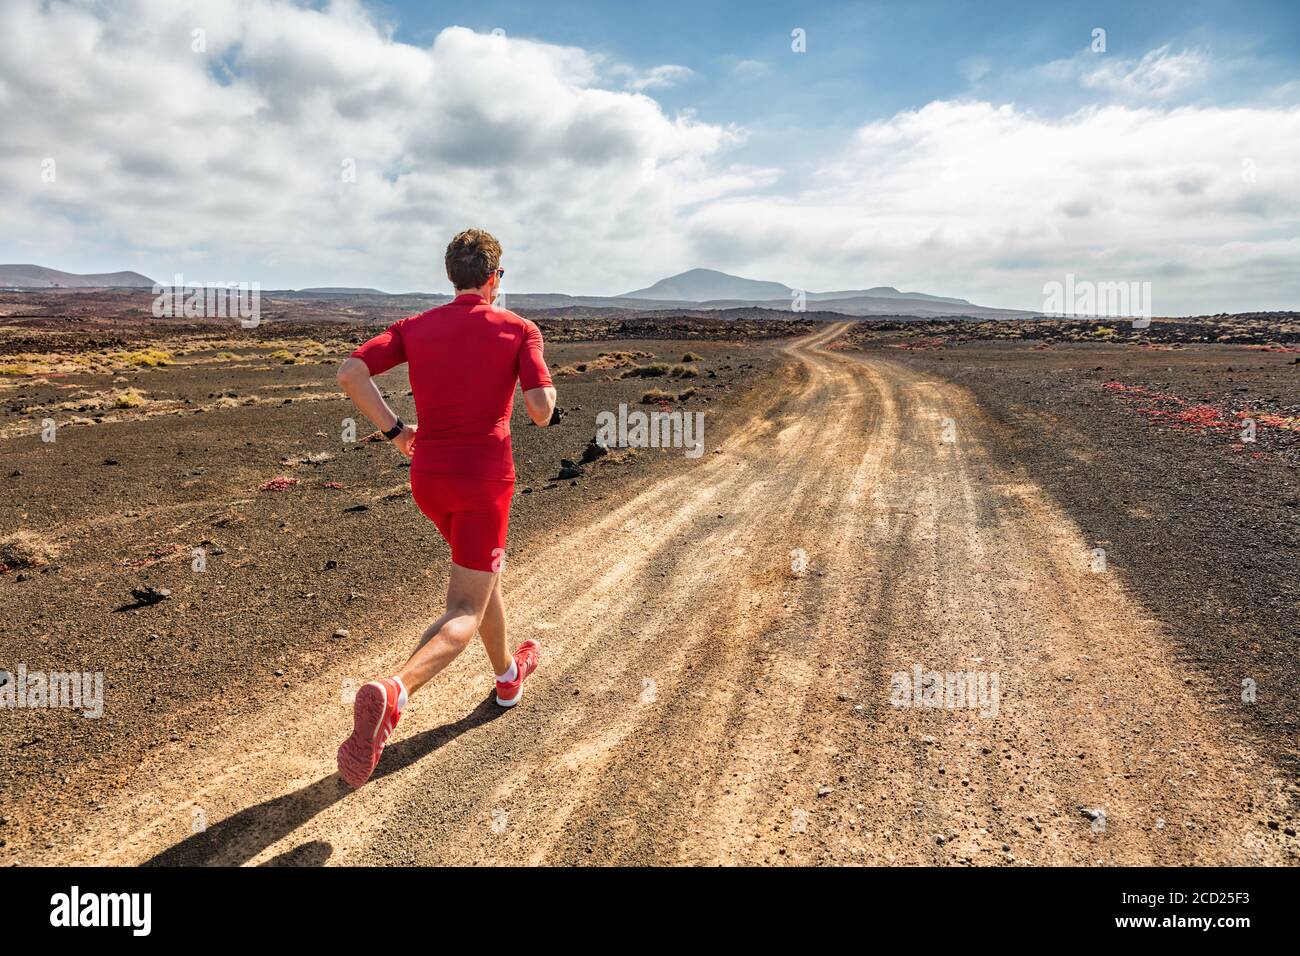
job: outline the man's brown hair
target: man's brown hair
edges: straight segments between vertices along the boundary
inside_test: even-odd
[[[481,288],[498,268],[502,251],[500,243],[488,232],[478,229],[467,229],[454,237],[446,249],[445,260],[447,274],[456,290],[469,290]]]

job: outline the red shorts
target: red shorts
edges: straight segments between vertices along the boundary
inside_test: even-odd
[[[493,572],[503,570],[510,504],[514,489],[514,480],[430,474],[412,471],[410,477],[412,495],[418,507],[435,524],[450,547],[452,562],[468,569]]]

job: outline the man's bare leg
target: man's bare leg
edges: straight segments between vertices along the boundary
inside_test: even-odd
[[[501,576],[498,575],[479,626],[479,635],[490,659],[495,675],[500,676],[510,668],[512,660],[506,640],[506,617],[502,593]]]
[[[340,777],[354,788],[362,786],[372,775],[389,736],[396,725],[407,698],[448,665],[472,639],[483,617],[498,577],[498,573],[472,570],[453,564],[448,585],[447,610],[424,633],[415,651],[396,677],[367,683],[358,690],[354,702],[353,732],[340,746],[337,759]]]
[[[483,618],[499,574],[466,568],[452,563],[449,581],[446,612],[425,630],[417,647],[398,675],[408,694],[412,695],[453,660],[472,639]],[[504,641],[504,625],[500,638]]]

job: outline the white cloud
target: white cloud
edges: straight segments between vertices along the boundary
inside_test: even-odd
[[[339,2],[320,12],[272,0],[178,3],[136,0],[107,7],[21,0],[0,7],[0,33],[9,37],[12,54],[0,61],[0,104],[7,129],[0,150],[0,216],[23,227],[5,251],[56,265],[93,260],[164,274],[180,267],[197,279],[271,278],[271,284],[371,284],[393,289],[442,287],[441,251],[452,231],[479,224],[497,233],[506,246],[515,290],[621,288],[642,273],[647,248],[671,255],[680,206],[770,182],[767,171],[723,166],[718,156],[738,131],[666,113],[645,94],[600,88],[610,64],[584,50],[448,28],[426,50],[397,42],[356,3]],[[639,79],[643,88],[677,79],[685,68],[662,67]],[[40,161],[56,160],[57,181],[42,183]],[[191,52],[192,29],[206,30],[206,53]],[[355,165],[356,183],[342,181],[345,160]],[[222,268],[221,276],[196,275],[207,268]]]
[[[992,61],[986,57],[974,57],[963,61],[960,65],[960,70],[969,84],[977,84],[991,73],[993,66]]]
[[[741,79],[750,80],[759,78],[770,74],[770,67],[765,62],[754,59],[743,58],[734,60],[731,66],[732,74]]]
[[[1174,53],[1167,44],[1136,58],[1109,52],[1094,52],[1086,48],[1069,57],[1026,66],[1016,65],[978,75],[966,72],[972,93],[989,100],[992,89],[999,93],[998,99],[1009,99],[1024,104],[1032,103],[1060,114],[1086,104],[1118,103],[1137,107],[1155,105],[1169,106],[1207,100],[1207,94],[1222,95],[1233,74],[1242,74],[1250,65],[1249,61],[1214,59],[1199,49],[1185,49]]]
[[[1085,87],[1104,90],[1135,99],[1162,99],[1191,90],[1203,82],[1207,74],[1207,62],[1201,54],[1195,51],[1170,52],[1167,45],[1146,53],[1140,60],[1104,59],[1092,69],[1083,69],[1081,80]],[[1096,58],[1096,54],[1082,54],[1083,62],[1089,57]]]
[[[642,76],[582,49],[447,28],[426,49],[393,41],[391,32],[353,1],[315,10],[275,0],[88,3],[19,1],[0,4],[0,33],[9,39],[0,67],[0,220],[0,258],[88,272],[132,268],[163,278],[180,269],[193,280],[259,280],[264,285],[372,285],[392,290],[444,288],[441,252],[453,231],[478,224],[503,239],[512,291],[620,292],[697,265],[823,290],[884,284],[1028,309],[1041,306],[1041,285],[1068,272],[1100,281],[1151,280],[1157,312],[1298,306],[1300,112],[1292,98],[1252,108],[1167,107],[1160,93],[1193,83],[1197,68],[1161,49],[1095,78],[1134,95],[1052,119],[1009,104],[937,102],[865,125],[839,154],[814,161],[806,190],[783,186],[781,171],[726,159],[745,131],[666,112],[649,94],[625,87]],[[191,52],[192,29],[206,29],[207,52]],[[57,181],[42,182],[41,161],[56,160]],[[347,160],[355,164],[356,182],[342,181]]]
[[[1300,271],[1293,267],[1300,244],[1294,225],[1300,213],[1300,109],[1213,108],[1139,109],[1121,106],[1087,109],[1056,121],[991,103],[936,103],[861,127],[851,148],[824,165],[815,177],[818,187],[790,197],[731,197],[697,210],[688,221],[698,258],[816,290],[886,284],[1020,308],[1041,309],[1041,285],[1070,271],[1084,279],[1152,281],[1156,309],[1182,313],[1233,308],[1294,308],[1300,301]]]
[[[654,67],[629,81],[628,86],[633,89],[640,91],[651,89],[671,87],[683,82],[693,76],[695,72],[684,66],[671,64],[667,64]]]

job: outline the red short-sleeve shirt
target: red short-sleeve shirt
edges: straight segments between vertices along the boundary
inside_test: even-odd
[[[510,435],[510,421],[516,380],[524,390],[553,385],[544,359],[542,335],[535,324],[511,312],[491,305],[476,293],[465,293],[443,306],[400,320],[353,352],[375,376],[406,362],[418,419],[418,430],[411,470],[425,473],[503,479],[515,478]]]

